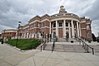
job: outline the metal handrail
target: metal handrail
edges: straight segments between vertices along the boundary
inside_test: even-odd
[[[45,50],[46,44],[45,40],[40,46],[41,47],[41,51],[44,50]]]
[[[53,41],[52,50],[53,53],[55,46],[55,41]]]
[[[89,53],[89,49],[93,50],[92,51],[93,56],[94,54],[94,48],[90,46],[86,43],[85,44],[85,40],[84,42],[81,38],[76,38],[80,43],[81,45],[82,43],[82,47],[85,49],[85,52]]]
[[[46,45],[46,41],[47,40],[43,41],[43,43],[39,46],[41,49],[42,50],[40,51],[45,50]],[[55,42],[57,41],[57,37],[54,37],[53,40],[52,51],[53,53],[55,46]]]
[[[55,42],[57,41],[57,37],[55,37],[57,36],[53,37],[53,41],[52,50],[53,53],[55,46]]]

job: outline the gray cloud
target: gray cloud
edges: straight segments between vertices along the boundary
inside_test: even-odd
[[[85,15],[91,18],[92,20],[92,32],[97,36],[98,36],[99,28],[98,24],[99,26],[99,0],[95,0],[95,1],[91,6],[83,15]]]
[[[96,0],[92,5],[92,7],[88,10],[87,11],[85,14],[85,15],[89,16],[94,20],[98,20],[99,18],[99,0]]]
[[[64,5],[66,10],[69,12],[75,13],[76,14],[80,16],[87,16],[91,18],[93,20],[94,20],[92,24],[92,29],[95,34],[98,32],[98,28],[99,29],[97,24],[99,24],[98,21],[99,21],[98,17],[99,17],[98,9],[99,9],[98,1],[99,2],[98,0],[81,0],[83,1],[79,0],[0,0],[0,32],[3,29],[12,28],[16,28],[18,25],[18,21],[22,21],[22,24],[25,24],[29,22],[27,21],[36,15],[43,15],[47,13],[49,14],[53,14],[58,12],[59,8],[60,5]]]

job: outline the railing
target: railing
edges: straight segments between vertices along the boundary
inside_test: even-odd
[[[81,38],[75,38],[79,41],[77,42],[81,42],[79,43],[83,45],[82,46],[87,54],[88,52],[89,54],[89,49],[91,49],[93,56],[94,54],[94,48],[93,48],[86,43],[85,44],[85,40],[84,42]]]
[[[53,40],[52,51],[53,53],[55,46],[55,40]]]
[[[45,41],[39,46],[41,47],[41,51],[44,50],[45,50],[46,45],[46,41]]]
[[[52,51],[53,53],[55,46],[55,42],[59,39],[55,36],[53,39]]]
[[[45,41],[47,40],[43,41],[41,45],[38,47],[42,48],[39,50],[42,50],[40,51],[45,50],[46,44],[47,41]],[[57,40],[56,36],[55,38],[53,38],[52,50],[53,53],[55,47],[55,43]]]

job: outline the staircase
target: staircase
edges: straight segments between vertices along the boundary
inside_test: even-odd
[[[67,45],[61,44],[63,45],[59,44],[55,44],[55,46],[54,51],[65,52],[74,52],[81,53],[85,52],[83,48],[79,45]],[[51,51],[52,49],[52,44],[47,44],[46,48],[44,49],[47,50]]]
[[[70,52],[79,53],[83,53],[87,52],[84,48],[82,43],[78,42],[77,43],[78,39],[77,41],[74,39],[69,39],[69,40],[67,43],[65,39],[61,38],[60,39],[59,38],[57,42],[55,42],[55,44],[54,51],[59,52]],[[89,52],[93,54],[92,49],[89,48],[91,48],[95,49],[93,50],[95,54],[95,55],[99,56],[99,43],[88,43],[84,41],[85,44],[83,45],[86,45],[87,48],[88,46]],[[41,46],[43,47],[44,46],[43,50],[52,51],[53,42],[49,42],[45,44],[43,44],[40,46],[36,48],[40,50],[41,50]],[[72,40],[73,42],[74,43],[71,42]]]
[[[83,46],[79,45],[79,42],[73,42],[75,43],[67,42],[55,42],[55,46],[54,51],[61,52],[71,52],[80,53],[84,53],[86,51],[81,47]],[[43,50],[52,51],[52,48],[53,42],[48,42],[46,45],[45,49]],[[42,48],[38,48],[36,49],[40,49]]]

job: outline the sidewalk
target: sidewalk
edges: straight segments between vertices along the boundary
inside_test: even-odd
[[[42,51],[44,52],[40,52],[31,57],[24,61],[18,64],[17,66],[99,66],[99,57],[96,56],[91,54],[85,53],[71,53],[57,52],[53,52],[53,53],[49,51]]]
[[[24,60],[26,60],[28,58],[33,56],[33,54],[36,54],[34,53],[39,52],[34,50],[25,51],[21,51],[18,49],[9,45],[5,44],[0,44],[0,66],[16,66],[16,65]]]
[[[39,50],[33,50],[25,51],[21,51],[11,46],[4,44],[0,44],[0,66],[99,66],[99,56],[92,55],[91,53],[77,53],[61,52],[53,52],[53,53],[50,51],[42,51],[42,52]]]
[[[1,44],[0,42],[0,57],[3,57],[12,55],[22,53],[17,49],[16,48],[4,43],[5,44]]]

